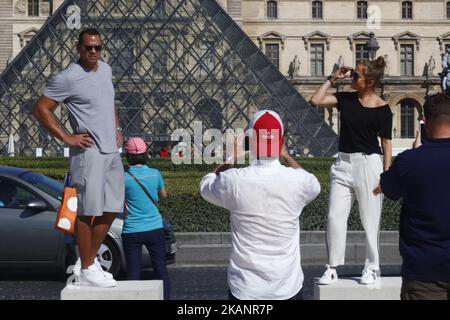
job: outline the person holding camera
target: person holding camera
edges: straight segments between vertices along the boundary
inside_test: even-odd
[[[151,258],[152,265],[156,278],[163,280],[164,292],[164,299],[169,300],[171,291],[170,281],[166,264],[166,249],[162,217],[156,205],[158,198],[167,198],[167,193],[164,187],[164,182],[159,170],[148,167],[147,162],[148,157],[147,150],[147,146],[143,139],[139,137],[132,137],[126,143],[124,147],[129,165],[124,174],[125,184],[125,198],[127,211],[125,217],[122,234],[122,238],[126,261],[127,261],[127,280],[140,280],[141,270],[142,246],[146,246]]]
[[[336,267],[344,264],[346,243],[347,222],[354,198],[358,200],[360,218],[366,234],[366,260],[361,279],[361,284],[371,284],[375,282],[379,273],[379,264],[378,241],[382,203],[382,196],[379,184],[380,174],[390,167],[392,151],[392,113],[387,103],[375,93],[375,89],[383,75],[385,64],[383,57],[379,57],[374,61],[361,61],[354,69],[349,67],[340,67],[315,93],[311,99],[312,104],[321,108],[336,107],[340,114],[339,152],[336,162],[332,165],[330,175],[330,188],[327,230],[328,262],[325,272],[318,282],[320,284],[330,284],[338,280]],[[339,92],[328,96],[327,91],[337,79],[352,78],[351,87],[355,92]],[[381,137],[381,148],[377,139]]]
[[[232,248],[228,270],[229,298],[243,300],[255,299],[272,300],[302,299],[303,274],[301,266],[299,235],[299,217],[304,207],[320,193],[320,185],[316,177],[303,169],[288,153],[286,149],[282,148],[284,130],[282,120],[276,112],[268,110],[262,110],[254,114],[249,123],[250,165],[243,168],[230,168],[232,163],[246,154],[242,147],[244,136],[236,140],[234,150],[229,163],[220,165],[212,172],[203,177],[200,183],[200,195],[207,201],[230,211]],[[285,160],[286,166],[280,164],[280,159]]]
[[[401,300],[450,300],[450,171],[449,167],[450,159],[450,97],[442,93],[429,97],[424,104],[424,125],[428,136],[421,147],[404,151],[397,156],[392,167],[381,175],[381,187],[383,192],[389,199],[396,200],[403,198],[399,230],[400,234],[399,245],[401,255],[403,260],[401,273],[402,279]]]

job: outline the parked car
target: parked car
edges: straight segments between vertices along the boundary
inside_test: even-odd
[[[0,269],[47,268],[56,268],[62,270],[75,263],[77,258],[75,242],[73,237],[54,230],[54,226],[63,191],[63,184],[44,175],[20,168],[0,166]],[[123,249],[121,235],[124,220],[118,218],[113,223],[105,240],[98,251],[97,256],[104,270],[116,275],[126,270],[126,262]],[[175,263],[175,254],[177,249],[175,235],[170,224],[164,219],[164,226],[166,242],[166,254],[167,264]],[[151,267],[150,255],[144,246],[142,256],[144,269]]]

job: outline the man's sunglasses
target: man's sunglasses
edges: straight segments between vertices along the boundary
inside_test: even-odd
[[[85,45],[84,47],[86,51],[90,52],[90,50],[91,52],[94,47],[95,49],[95,51],[98,52],[102,50],[102,45],[95,46]]]

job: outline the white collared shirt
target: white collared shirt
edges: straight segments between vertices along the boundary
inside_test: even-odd
[[[228,272],[228,284],[231,292],[237,299],[289,299],[295,295],[301,290],[303,283],[303,275],[300,256],[299,219],[302,209],[320,193],[320,185],[316,177],[303,169],[295,169],[283,166],[278,160],[259,160],[244,168],[226,170],[218,175],[210,173],[203,177],[200,183],[200,191],[203,198],[207,201],[230,211],[232,247]]]

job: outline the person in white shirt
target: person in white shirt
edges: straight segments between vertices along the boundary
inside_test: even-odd
[[[249,166],[242,168],[231,168],[228,164],[220,165],[212,172],[203,177],[200,183],[200,191],[203,198],[207,201],[230,211],[232,248],[228,270],[229,299],[250,300],[282,300],[302,298],[303,275],[300,255],[299,218],[303,208],[320,193],[320,185],[316,177],[303,169],[288,153],[283,144],[283,124],[278,114],[268,110],[263,110],[256,113],[251,119],[249,125],[250,157],[254,157]],[[231,163],[244,154],[243,150],[237,151],[238,141],[236,141]],[[287,167],[280,163],[280,158],[286,162]]]

